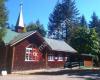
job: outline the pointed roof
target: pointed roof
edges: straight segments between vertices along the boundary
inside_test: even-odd
[[[34,34],[40,34],[36,31],[32,31],[24,33],[19,33],[12,31],[9,29],[7,29],[7,33],[3,39],[5,43],[6,44],[10,44],[8,45],[12,46],[27,38],[33,35]],[[48,38],[44,38],[40,37],[45,41],[46,41],[46,42],[51,49],[55,51],[60,51],[73,53],[77,53],[78,52],[65,42],[61,40],[50,39]],[[9,38],[9,36],[10,36],[10,37]]]
[[[20,7],[20,11],[16,25],[16,26],[20,27],[24,27],[24,22],[22,9],[23,6],[21,2]]]

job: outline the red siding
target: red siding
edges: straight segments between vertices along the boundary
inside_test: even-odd
[[[43,52],[42,55],[43,53],[42,58],[41,60],[37,62],[31,61],[25,61],[25,50],[26,46],[28,46],[30,44],[36,44],[38,48],[40,46],[43,41],[40,40],[42,39],[38,38],[40,37],[35,35],[33,36],[34,35],[31,36],[24,40],[20,42],[13,46],[14,48],[15,46],[15,51],[11,51],[13,52],[13,56],[12,61],[13,59],[12,64],[11,71],[22,70],[27,70],[36,69],[48,67],[52,68],[63,67],[64,65],[64,61],[59,61],[49,62],[49,60],[47,64],[46,58],[47,59],[45,54],[46,50],[49,50],[45,48],[42,52]],[[56,52],[56,54],[59,54],[59,52]],[[63,56],[65,54],[64,52]],[[62,54],[61,52],[60,54]]]
[[[25,39],[25,40],[21,42],[16,45],[15,46],[14,60],[14,64],[13,62],[14,66],[13,64],[13,70],[25,70],[29,69],[27,70],[32,69],[41,68],[45,67],[45,62],[42,60],[38,62],[30,61],[25,61],[25,49],[27,45],[31,44],[30,41],[27,40],[29,39]]]
[[[64,61],[49,61],[48,63],[48,67],[51,68],[57,68],[65,66],[64,65]]]
[[[87,67],[92,67],[93,65],[93,63],[92,58],[85,58],[84,61],[84,66]]]

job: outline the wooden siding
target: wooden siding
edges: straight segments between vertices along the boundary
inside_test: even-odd
[[[44,48],[43,49],[41,52],[42,56],[41,60],[37,61],[25,61],[25,53],[26,47],[30,44],[36,45],[37,49],[40,45],[41,47],[41,44],[45,41],[41,39],[39,35],[34,35],[36,34],[32,35],[29,37],[21,41],[15,45],[11,47],[10,45],[9,48],[9,49],[7,57],[7,69],[10,74],[12,71],[26,70],[30,70],[44,68],[48,68],[46,67],[53,68],[57,68],[62,67],[64,66],[65,60],[63,61],[56,61],[58,60],[52,61],[48,61],[48,57],[47,57],[49,53],[53,52],[55,54],[56,57],[58,54],[62,54],[64,58],[66,55],[66,53],[57,51],[54,52],[55,51],[50,51],[48,46],[47,46]]]
[[[30,44],[35,44],[31,42],[33,41],[30,41],[30,39],[26,39],[22,41],[16,45],[15,46],[15,53],[13,53],[14,55],[14,59],[13,68],[14,72],[16,70],[27,70],[32,69],[41,68],[45,67],[45,62],[44,62],[42,57],[42,60],[35,62],[37,61],[25,61],[25,52],[26,46],[28,46]]]
[[[85,58],[84,61],[84,66],[87,67],[92,67],[93,65],[92,58]]]
[[[57,68],[64,67],[64,63],[66,62],[62,61],[49,61],[48,64],[48,68]]]

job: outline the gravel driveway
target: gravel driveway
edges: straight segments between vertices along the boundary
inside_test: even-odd
[[[95,78],[92,80],[100,80],[99,76],[100,74],[98,73],[92,74],[91,72],[91,76],[89,72],[89,74],[87,73],[85,74],[77,72],[73,73],[74,72],[70,72],[70,70],[60,69],[42,69],[40,70],[35,70],[27,71],[15,72],[11,74],[9,74],[5,76],[0,76],[0,80],[74,80],[72,79],[77,80],[85,80],[87,78]]]
[[[2,76],[1,75],[0,80],[74,80],[72,79],[77,80],[83,80],[85,79],[77,78],[69,78],[66,76],[61,76],[63,75],[59,76],[61,75],[57,76],[53,76],[45,75],[47,76],[43,75],[27,75],[29,76],[25,75],[10,75],[6,76]]]

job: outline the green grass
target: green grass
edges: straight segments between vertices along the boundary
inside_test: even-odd
[[[93,67],[90,67],[80,66],[81,69],[93,69]]]
[[[94,80],[96,79],[87,78],[84,80]]]

